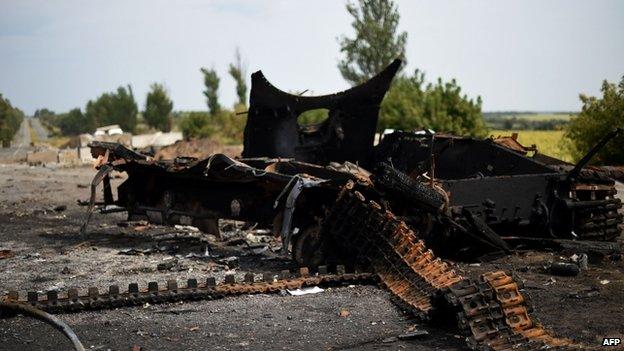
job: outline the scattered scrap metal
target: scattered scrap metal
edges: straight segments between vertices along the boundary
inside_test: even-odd
[[[253,74],[248,123],[245,129],[243,158],[233,159],[219,153],[205,159],[183,157],[160,162],[115,143],[92,142],[92,155],[97,158],[99,170],[92,183],[89,217],[98,204],[103,212],[126,211],[129,219],[169,225],[191,225],[218,236],[218,219],[229,219],[255,223],[281,237],[283,254],[290,251],[295,262],[304,267],[296,276],[285,270],[277,278],[269,272],[258,282],[250,272],[241,283],[228,276],[222,284],[209,277],[204,283],[190,278],[184,287],[170,280],[164,290],[154,281],[144,290],[132,283],[125,292],[113,285],[104,294],[91,287],[85,296],[74,289],[66,293],[50,292],[42,299],[33,291],[25,297],[13,291],[4,299],[32,305],[53,312],[116,307],[151,302],[208,299],[237,294],[264,293],[310,286],[376,281],[393,293],[401,306],[423,320],[446,325],[452,320],[473,349],[513,350],[537,350],[545,348],[574,349],[582,347],[566,339],[554,337],[529,315],[530,306],[513,276],[506,272],[486,272],[478,281],[459,276],[446,258],[473,260],[507,254],[519,246],[570,245],[581,241],[590,247],[603,244],[619,251],[613,242],[619,234],[621,200],[615,198],[614,181],[595,169],[584,168],[591,157],[619,131],[610,134],[575,166],[539,153],[535,148],[524,148],[515,138],[479,139],[427,132],[395,132],[384,137],[378,145],[374,145],[379,106],[401,63],[398,59],[370,81],[339,94],[311,97],[289,94],[273,87],[260,72]],[[321,108],[329,110],[328,118],[315,126],[299,125],[297,119],[303,112]],[[118,187],[116,200],[109,181],[112,170],[128,173],[128,178]],[[96,202],[96,187],[103,182],[104,202]],[[357,268],[346,274],[344,266]],[[88,220],[81,230],[86,234]]]

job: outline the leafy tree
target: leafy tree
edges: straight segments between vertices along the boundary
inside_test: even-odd
[[[220,111],[221,107],[218,101],[218,91],[220,80],[215,70],[211,69],[202,68],[200,69],[204,76],[204,81],[205,89],[203,93],[207,99],[207,103],[210,113],[213,115],[217,114]]]
[[[38,118],[44,125],[48,126],[48,128],[52,130],[52,128],[50,127],[58,126],[59,123],[62,116],[63,115],[58,115],[53,111],[50,110],[46,108],[42,108],[36,110],[33,116],[34,118]]]
[[[24,113],[20,110],[12,106],[9,100],[5,98],[0,93],[0,142],[4,145],[8,145],[12,140],[14,135],[18,130],[22,122],[24,117]]]
[[[246,105],[247,101],[247,86],[245,78],[246,78],[246,70],[243,64],[239,48],[237,48],[235,52],[235,62],[229,65],[229,73],[236,82],[236,92],[238,99],[238,104]]]
[[[482,102],[480,96],[475,100],[469,98],[463,93],[454,79],[449,82],[443,82],[440,77],[435,84],[429,83],[425,85],[425,75],[417,69],[412,76],[398,76],[382,103],[378,128],[382,130],[387,128],[394,129],[409,130],[427,128],[440,132],[445,132],[462,135],[469,135],[479,137],[486,137],[487,131],[481,110]]]
[[[400,16],[397,7],[392,0],[358,0],[358,5],[349,2],[346,7],[350,15],[354,18],[352,25],[355,32],[355,38],[342,37],[340,41],[340,51],[346,56],[339,62],[338,67],[344,79],[355,85],[362,83],[381,71],[397,57],[404,57],[407,36],[406,32],[397,33]]]
[[[571,151],[573,157],[578,160],[594,146],[608,133],[618,127],[624,128],[624,75],[618,85],[604,81],[601,88],[602,98],[581,94],[580,99],[583,104],[582,109],[578,116],[570,121],[565,135],[568,140]],[[610,142],[593,158],[592,163],[603,165],[624,165],[624,136],[621,132],[615,139]]]
[[[112,92],[103,94],[94,101],[90,100],[87,104],[85,113],[88,120],[93,120],[96,126],[102,126],[106,125],[117,124],[125,131],[133,132],[137,123],[137,118],[138,108],[131,88],[128,84],[127,88],[123,87],[119,87],[116,92]]]
[[[65,135],[76,135],[84,133],[92,133],[95,129],[95,125],[94,120],[82,113],[81,109],[77,108],[74,108],[67,113],[61,116],[58,123],[62,134]]]
[[[33,116],[35,118],[45,118],[48,116],[54,116],[55,114],[55,112],[50,110],[46,108],[42,108],[36,110]]]
[[[155,83],[151,85],[151,91],[147,94],[145,106],[145,110],[143,116],[148,125],[162,131],[168,132],[171,128],[171,113],[173,108],[173,104],[162,84]]]

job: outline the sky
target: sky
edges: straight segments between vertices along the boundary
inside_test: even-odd
[[[91,0],[0,0],[0,92],[28,114],[44,107],[61,112],[77,107],[84,108],[87,101],[123,85],[131,84],[140,109],[144,107],[146,93],[153,82],[164,83],[174,102],[174,110],[206,110],[206,103],[202,94],[203,82],[200,67],[215,68],[221,77],[221,103],[229,107],[236,99],[234,82],[227,73],[228,64],[233,62],[235,49],[239,47],[246,64],[247,76],[260,69],[273,84],[285,91],[310,91],[306,94],[322,95],[349,88],[338,71],[337,64],[341,58],[338,39],[342,35],[353,36],[350,17],[345,9],[346,1],[326,0],[303,1],[289,0],[254,1],[244,0]],[[417,68],[425,72],[428,80],[455,78],[469,97],[482,96],[484,111],[518,110],[547,111],[575,111],[580,109],[579,93],[599,95],[602,80],[619,81],[624,74],[624,1],[597,1],[541,0],[431,1],[399,0],[400,29],[408,33],[406,73]]]

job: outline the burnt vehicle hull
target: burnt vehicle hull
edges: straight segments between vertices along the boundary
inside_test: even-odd
[[[525,150],[511,148],[492,139],[483,140],[439,134],[424,135],[402,132],[396,132],[385,137],[376,148],[376,160],[391,163],[395,168],[417,180],[423,180],[423,174],[435,177],[435,183],[447,192],[450,212],[456,217],[462,217],[465,209],[482,220],[502,237],[552,238],[613,241],[620,233],[618,225],[622,223],[622,215],[617,211],[622,205],[620,200],[615,197],[616,192],[613,180],[595,172],[587,171],[580,172],[575,178],[570,176],[568,163],[537,154],[528,157]]]
[[[245,128],[243,157],[281,157],[292,158],[305,162],[324,165],[330,162],[341,162],[348,161],[367,167],[372,164],[374,138],[377,125],[379,108],[393,78],[400,67],[402,61],[396,60],[383,71],[363,84],[342,92],[323,96],[304,96],[289,94],[274,87],[264,76],[260,70],[251,76],[252,84],[247,124]],[[302,113],[316,109],[328,109],[328,118],[319,124],[304,126],[299,124],[297,120]]]
[[[254,223],[261,228],[272,229],[275,235],[281,237],[285,254],[294,238],[293,255],[297,260],[307,260],[312,257],[302,258],[302,252],[311,252],[310,247],[319,244],[318,239],[311,243],[300,238],[316,235],[325,211],[334,201],[340,188],[349,180],[364,184],[370,182],[365,171],[354,165],[347,164],[340,167],[323,167],[287,159],[254,158],[234,160],[222,154],[216,154],[204,160],[182,158],[171,161],[154,161],[147,156],[133,152],[118,144],[93,142],[91,146],[93,156],[101,160],[100,171],[92,183],[91,212],[95,204],[95,189],[100,182],[104,183],[104,202],[100,204],[103,211],[114,205],[113,211],[127,211],[129,220],[146,220],[152,223],[170,225],[180,224],[195,226],[204,232],[219,235],[218,219],[227,219]],[[113,170],[126,173],[128,177],[117,189],[116,200],[110,185],[109,173]]]
[[[207,232],[218,233],[217,219],[231,219],[257,223],[281,236],[284,253],[291,248],[295,259],[301,264],[314,266],[334,258],[348,259],[350,255],[337,251],[331,237],[324,236],[319,226],[337,196],[339,189],[349,181],[355,181],[358,191],[415,229],[438,254],[469,259],[492,253],[508,253],[515,247],[539,240],[538,245],[557,240],[613,241],[619,236],[622,217],[618,212],[622,205],[615,195],[614,181],[603,174],[584,167],[595,152],[616,134],[606,137],[576,165],[540,154],[533,148],[523,147],[515,138],[481,139],[423,132],[396,132],[386,136],[374,147],[375,132],[380,104],[402,62],[396,59],[387,69],[361,85],[337,94],[313,97],[304,97],[286,93],[272,86],[259,71],[252,75],[251,103],[244,138],[243,159],[234,160],[218,154],[204,160],[186,158],[157,162],[115,144],[93,143],[93,155],[100,157],[100,171],[92,185],[92,209],[95,201],[95,186],[103,180],[105,204],[116,204],[129,213],[129,219],[144,219],[163,224],[192,224]],[[302,113],[319,108],[329,109],[328,119],[314,126],[300,125],[297,120]],[[118,199],[114,201],[107,172],[114,169],[128,173],[129,179],[118,188]]]

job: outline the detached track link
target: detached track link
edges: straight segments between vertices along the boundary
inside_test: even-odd
[[[282,271],[279,275],[279,279],[274,280],[274,274],[265,273],[262,281],[254,281],[253,273],[246,274],[243,282],[236,282],[233,275],[227,275],[224,282],[217,284],[214,278],[207,278],[204,283],[200,283],[195,279],[188,279],[185,287],[180,287],[175,280],[168,281],[164,289],[155,282],[148,283],[147,289],[139,289],[139,285],[135,283],[129,284],[128,290],[121,292],[118,286],[114,285],[110,286],[107,293],[100,293],[97,288],[87,288],[87,294],[79,294],[78,289],[70,289],[66,292],[61,294],[52,290],[43,296],[35,292],[28,292],[25,297],[14,290],[0,300],[28,304],[50,313],[67,313],[88,310],[98,310],[141,305],[148,303],[152,304],[181,301],[212,300],[232,296],[248,294],[277,293],[286,289],[295,289],[311,286],[335,286],[349,284],[375,283],[376,279],[372,273],[345,273],[344,266],[338,266],[336,274],[327,274],[326,267],[319,267],[320,274],[311,276],[307,268],[301,268],[297,276],[291,276],[290,271]]]
[[[407,225],[372,201],[367,202],[363,195],[353,189],[349,183],[341,192],[334,206],[326,218],[323,228],[326,234],[334,236],[346,250],[355,249],[360,258],[368,261],[381,280],[381,284],[391,291],[399,304],[421,319],[429,319],[436,313],[435,318],[439,320],[450,320],[457,319],[459,328],[468,336],[468,345],[475,350],[574,350],[582,349],[581,345],[574,345],[571,340],[553,337],[529,315],[528,301],[513,278],[505,272],[500,271],[483,274],[478,282],[464,278],[454,272],[448,264],[435,256]]]
[[[383,211],[379,205],[374,202],[366,202],[363,195],[347,186],[340,194],[333,208],[327,217],[323,227],[326,233],[335,237],[346,248],[355,247],[360,258],[369,262],[385,287],[393,293],[401,305],[416,316],[426,320],[432,317],[433,307],[433,298],[440,289],[461,281],[462,277],[455,273],[447,263],[442,261],[435,256],[406,224],[398,220],[391,212]]]

